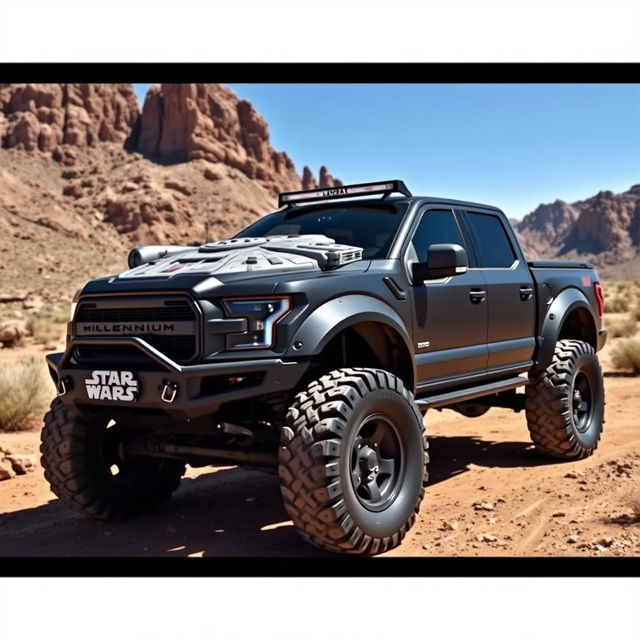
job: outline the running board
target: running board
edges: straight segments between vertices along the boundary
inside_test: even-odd
[[[452,391],[416,400],[417,407],[424,409],[435,408],[473,399],[479,397],[501,392],[525,385],[530,381],[527,378],[520,376],[510,378],[463,389],[462,390]]]

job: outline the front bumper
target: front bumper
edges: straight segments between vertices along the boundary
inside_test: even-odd
[[[51,376],[62,400],[68,406],[89,405],[132,409],[161,410],[171,417],[189,419],[215,414],[223,404],[249,398],[291,390],[296,386],[309,365],[308,361],[284,361],[278,358],[243,360],[191,365],[181,365],[172,360],[138,337],[72,338],[63,353],[52,353],[45,356]],[[124,363],[122,367],[109,366],[108,370],[127,370],[132,372],[138,385],[135,400],[130,401],[91,398],[87,388],[87,381],[94,377],[94,372],[107,370],[107,365],[101,369],[99,363],[93,366],[81,365],[74,361],[73,356],[76,346],[133,346],[142,351],[148,358],[149,365],[133,367]]]

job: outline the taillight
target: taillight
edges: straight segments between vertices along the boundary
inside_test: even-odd
[[[601,318],[603,315],[604,309],[604,305],[602,289],[600,282],[594,282],[594,290],[598,306],[598,313]]]

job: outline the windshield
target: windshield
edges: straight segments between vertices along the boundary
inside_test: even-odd
[[[407,206],[406,202],[397,204],[375,204],[363,206],[329,205],[290,209],[265,216],[234,237],[263,237],[277,235],[325,235],[338,243],[362,248],[364,259],[386,258]]]

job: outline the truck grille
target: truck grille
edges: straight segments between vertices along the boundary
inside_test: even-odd
[[[77,322],[145,322],[194,320],[194,313],[187,302],[185,301],[183,305],[177,306],[145,308],[139,309],[127,309],[91,308],[87,303],[83,303],[79,309],[76,318]]]
[[[194,359],[198,352],[199,318],[194,305],[184,298],[160,298],[143,296],[139,298],[93,298],[79,302],[74,321],[74,334],[79,337],[113,337],[134,336],[142,339],[162,353],[178,363],[185,363]],[[115,345],[83,345],[76,348],[76,357],[79,361],[90,362],[131,362],[148,360],[148,356],[135,347]]]

